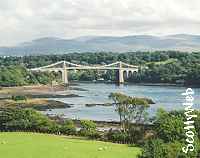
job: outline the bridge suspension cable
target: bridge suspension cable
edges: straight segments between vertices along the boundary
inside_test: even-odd
[[[67,70],[86,70],[90,69],[105,70],[118,70],[119,72],[119,77],[118,81],[119,83],[123,83],[124,81],[123,73],[125,70],[126,74],[128,72],[138,72],[139,67],[134,65],[132,65],[119,61],[109,64],[97,66],[91,66],[76,64],[66,61],[61,61],[48,65],[36,68],[28,69],[31,71],[61,71],[62,73],[63,82],[66,83],[68,83],[67,74]],[[58,65],[63,65],[59,67],[54,67]]]

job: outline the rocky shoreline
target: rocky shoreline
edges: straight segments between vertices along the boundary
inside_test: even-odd
[[[1,88],[0,93],[0,106],[1,108],[5,108],[9,107],[10,108],[14,107],[23,108],[31,108],[35,109],[39,111],[44,111],[53,109],[68,108],[72,107],[74,105],[72,104],[65,103],[60,101],[52,100],[54,98],[66,98],[81,97],[81,96],[71,93],[67,90],[67,87],[62,86],[58,86],[54,87],[43,85],[34,85],[36,86],[32,86],[12,87],[7,87]],[[24,97],[28,99],[16,101],[11,98],[14,96],[26,96]]]
[[[91,107],[98,106],[113,106],[113,103],[90,103],[92,104],[89,103],[84,105],[87,107]]]
[[[38,99],[29,99],[25,101],[20,101],[6,100],[2,100],[0,103],[0,107],[3,108],[32,108],[39,111],[44,111],[54,109],[59,109],[70,108],[74,105],[73,104],[69,104],[54,100]]]
[[[95,122],[97,126],[97,129],[100,131],[107,131],[111,129],[113,130],[120,129],[120,125],[121,126],[119,121],[99,121],[93,120],[93,122]],[[80,125],[81,120],[77,119],[63,118],[59,116],[51,116],[47,115],[50,119],[55,120],[57,122],[61,123],[61,124],[66,120],[72,120],[74,123],[78,128],[82,125]],[[145,128],[145,130],[150,130],[152,129],[154,125],[151,123],[146,123],[144,124],[137,124],[137,125],[137,126],[141,126]],[[132,125],[136,125],[136,124],[132,123],[134,124]]]

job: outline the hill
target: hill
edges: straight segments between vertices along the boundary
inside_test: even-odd
[[[109,51],[116,52],[139,51],[145,51],[166,50],[170,50],[187,51],[191,52],[192,51],[200,51],[200,35],[176,34],[177,35],[159,36],[140,35],[132,36],[124,36],[120,37],[106,36],[88,36],[71,39],[64,39],[51,37],[36,39],[32,41],[19,44],[19,45],[11,47],[0,47],[0,55],[6,55],[4,56],[15,55],[19,56],[21,55],[25,55],[48,54],[61,54],[73,52],[97,52],[102,51],[111,52]]]

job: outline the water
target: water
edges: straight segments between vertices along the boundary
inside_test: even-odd
[[[50,114],[62,115],[67,118],[80,119],[89,119],[94,120],[109,121],[118,120],[118,116],[113,107],[98,106],[92,107],[86,107],[85,104],[98,103],[108,103],[112,101],[107,98],[111,92],[121,92],[131,96],[144,97],[151,98],[156,104],[151,105],[148,111],[150,116],[155,115],[158,108],[163,108],[167,110],[180,109],[185,109],[182,105],[184,101],[184,97],[180,95],[187,89],[185,87],[167,86],[151,86],[129,85],[124,85],[118,86],[114,84],[94,83],[81,83],[76,87],[85,89],[88,91],[81,91],[71,90],[72,93],[79,95],[84,97],[72,98],[68,98],[58,99],[54,99],[60,101],[67,103],[74,104],[72,108],[60,109],[54,109],[51,111],[44,112]],[[194,103],[194,108],[200,109],[200,88],[194,88],[195,93],[194,98],[195,98]]]

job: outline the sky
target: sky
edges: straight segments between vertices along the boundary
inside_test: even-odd
[[[0,46],[9,46],[18,44],[22,42],[29,41],[34,39],[46,37],[75,38],[81,36],[115,36],[138,35],[157,35],[159,36],[171,34],[196,34],[200,35],[200,0],[0,0]]]

